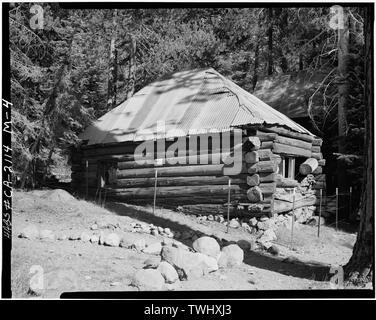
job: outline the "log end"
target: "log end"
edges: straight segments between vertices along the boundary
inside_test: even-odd
[[[251,187],[253,188],[248,189],[247,193],[247,197],[249,201],[253,203],[257,203],[263,201],[263,195],[262,190],[257,186]]]

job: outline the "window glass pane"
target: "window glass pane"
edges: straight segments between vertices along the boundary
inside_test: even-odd
[[[288,158],[289,162],[288,167],[288,178],[294,179],[295,177],[295,158]]]
[[[286,178],[288,177],[289,169],[289,158],[286,157],[285,160],[285,168],[284,175],[282,175]]]
[[[281,162],[279,164],[278,172],[283,178],[284,174],[284,157],[281,157]]]

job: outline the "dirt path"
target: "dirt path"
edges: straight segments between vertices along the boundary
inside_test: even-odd
[[[226,234],[226,225],[212,221],[199,222],[197,218],[169,210],[160,209],[153,215],[152,208],[127,205],[119,203],[109,203],[105,209],[86,201],[42,198],[43,193],[16,192],[14,198],[12,266],[12,289],[14,297],[29,297],[28,292],[30,278],[36,274],[30,273],[31,266],[41,266],[50,288],[43,293],[43,297],[58,297],[61,291],[77,290],[84,291],[133,291],[138,289],[129,285],[135,272],[143,268],[145,260],[159,258],[154,255],[147,254],[126,248],[102,246],[88,242],[66,240],[52,241],[21,239],[17,237],[22,229],[32,224],[39,228],[52,230],[56,234],[79,234],[83,231],[91,232],[90,227],[95,221],[117,226],[116,232],[123,237],[134,240],[143,239],[149,243],[160,241],[164,237],[134,232],[133,225],[141,222],[169,228],[174,232],[190,232],[199,235],[211,235],[221,239],[224,243],[245,240],[254,244],[255,237],[243,228],[231,229]],[[279,255],[273,256],[260,250],[246,251],[244,261],[241,266],[229,269],[222,269],[209,274],[198,280],[182,281],[168,288],[170,290],[244,290],[301,289],[330,288],[326,275],[329,265],[336,265],[345,263],[351,255],[352,246],[356,235],[336,232],[329,228],[323,228],[321,237],[318,241],[314,227],[303,226],[296,231],[296,242],[294,250],[289,250],[287,243],[289,238],[282,231],[278,240],[280,251]],[[180,240],[185,245],[191,246],[192,239]]]

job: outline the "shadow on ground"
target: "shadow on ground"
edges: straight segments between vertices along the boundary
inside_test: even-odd
[[[269,254],[255,251],[245,252],[244,263],[250,266],[283,274],[289,276],[301,278],[318,281],[328,281],[329,266],[313,262],[310,263],[304,262],[292,257],[284,258],[277,256],[273,256]],[[193,229],[192,227],[159,215],[155,215],[142,207],[135,208],[119,202],[106,202],[106,208],[118,215],[122,216],[126,216],[140,220],[140,221],[158,226],[168,227],[173,231],[185,232],[186,231],[190,232],[192,231],[199,235],[205,235],[212,236],[216,233],[214,229],[212,234],[207,234],[197,229]],[[224,239],[216,234],[216,237],[223,242],[227,243],[235,242],[228,238]],[[182,240],[178,240],[191,248],[192,242],[190,239],[186,240]]]

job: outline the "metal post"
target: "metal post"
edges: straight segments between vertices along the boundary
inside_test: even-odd
[[[291,243],[290,245],[292,250],[293,246],[293,237],[295,217],[295,188],[293,188],[293,204],[292,213],[292,217],[291,222],[292,220],[291,231]]]
[[[229,230],[230,214],[230,208],[231,192],[231,178],[229,178],[228,183],[228,201],[227,206],[228,204],[227,213],[227,231],[226,231],[228,234]]]
[[[88,160],[86,160],[86,193],[85,198],[87,201],[88,197]]]
[[[157,169],[155,169],[155,177],[154,192],[153,210],[153,214],[155,214],[156,200],[157,184]]]
[[[349,193],[349,213],[348,217],[349,219],[352,215],[352,186],[350,186]]]
[[[318,237],[320,237],[320,229],[321,221],[322,205],[322,189],[320,189],[320,204],[319,211],[318,226]]]
[[[335,219],[336,231],[338,231],[338,199],[339,195],[338,190],[338,186],[336,189],[336,214]]]

